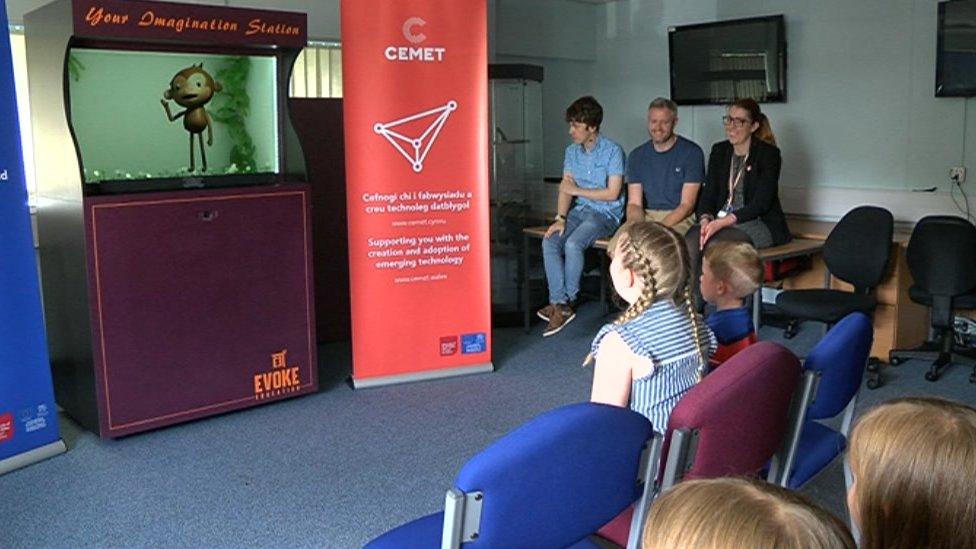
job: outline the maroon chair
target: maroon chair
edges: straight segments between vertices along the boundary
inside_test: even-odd
[[[800,360],[790,351],[777,343],[762,341],[743,349],[714,371],[682,397],[670,415],[662,455],[667,457],[659,478],[660,490],[664,491],[683,479],[757,475],[772,461],[777,462],[788,428],[792,398],[801,375]],[[622,514],[600,530],[599,535],[622,546],[626,545],[631,517]]]

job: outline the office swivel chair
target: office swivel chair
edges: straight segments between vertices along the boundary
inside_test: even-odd
[[[798,323],[807,320],[824,322],[824,334],[834,323],[856,311],[871,316],[878,305],[873,291],[881,282],[888,269],[893,230],[893,217],[890,211],[876,206],[860,206],[849,211],[837,224],[827,237],[823,250],[823,255],[826,268],[825,286],[829,285],[830,275],[853,286],[853,292],[826,288],[782,291],[777,297],[776,306],[793,319],[783,335],[789,339],[796,334]],[[875,361],[867,366],[873,377],[868,382],[868,387],[874,389],[880,385],[879,364]]]
[[[913,350],[891,350],[889,360],[893,365],[909,358],[919,358],[934,361],[925,376],[928,381],[936,381],[958,355],[976,359],[976,350],[966,349],[954,344],[953,309],[976,309],[976,227],[965,219],[953,216],[928,216],[919,221],[912,232],[907,251],[907,261],[914,283],[908,291],[912,301],[931,307],[931,326],[934,338]],[[976,367],[969,381],[976,384]]]

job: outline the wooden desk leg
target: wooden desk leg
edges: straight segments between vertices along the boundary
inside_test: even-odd
[[[523,248],[522,252],[523,272],[522,297],[523,311],[523,326],[525,333],[529,333],[530,329],[530,312],[531,304],[530,299],[531,293],[530,289],[531,281],[529,262],[529,249],[530,241],[529,236],[524,234],[523,237]]]

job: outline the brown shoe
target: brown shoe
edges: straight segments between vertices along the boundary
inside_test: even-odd
[[[548,324],[543,332],[543,336],[546,337],[556,334],[564,327],[576,317],[575,313],[569,305],[563,304],[555,304]]]
[[[549,322],[554,309],[557,304],[550,303],[537,311],[536,313],[539,318],[547,322]]]

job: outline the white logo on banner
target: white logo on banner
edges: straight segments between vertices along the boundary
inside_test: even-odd
[[[447,49],[443,47],[421,47],[399,46],[390,46],[384,49],[384,56],[390,61],[442,62]],[[403,23],[402,32],[405,39],[412,44],[419,44],[427,39],[426,34],[414,31],[418,27],[422,27],[427,24],[425,20],[419,17],[410,17]]]
[[[393,146],[411,165],[414,172],[419,173],[423,170],[423,163],[450,114],[458,108],[457,101],[449,101],[446,105],[412,115],[386,123],[376,123],[373,127],[374,132],[386,138]],[[408,137],[392,129],[407,123],[425,118],[430,117],[432,121],[418,138]],[[407,152],[407,148],[412,149],[412,154]]]
[[[415,34],[411,31],[415,27],[426,25],[426,21],[419,17],[411,17],[404,22],[402,29],[404,36],[410,43],[415,44],[422,42],[426,39],[426,35],[422,33]]]

